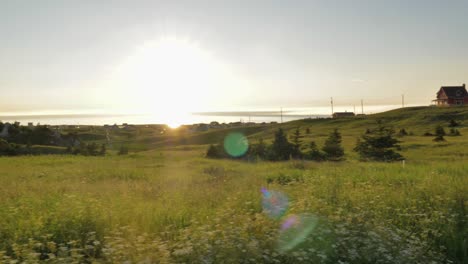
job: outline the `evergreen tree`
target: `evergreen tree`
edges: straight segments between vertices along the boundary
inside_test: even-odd
[[[301,158],[302,156],[301,150],[302,140],[303,136],[300,133],[300,132],[299,128],[297,128],[294,133],[292,137],[293,150],[292,154],[294,158]]]
[[[441,125],[438,125],[435,129],[435,136],[436,136],[433,140],[433,141],[438,142],[446,141],[445,140],[444,135],[445,137],[446,133],[444,129]]]
[[[360,157],[364,160],[387,161],[392,161],[404,159],[399,153],[395,151],[400,149],[399,144],[398,146],[399,141],[394,137],[394,130],[386,127],[379,123],[378,128],[369,132],[371,133],[365,133],[362,137],[357,139],[356,146],[353,150],[359,153]]]
[[[293,145],[288,141],[287,137],[282,128],[279,128],[277,132],[275,132],[275,137],[273,143],[271,147],[270,159],[273,160],[289,160],[293,153]]]
[[[106,146],[107,145],[103,144],[102,143],[101,148],[99,152],[99,155],[104,156],[106,155]]]
[[[251,158],[255,158],[266,159],[268,155],[268,146],[264,143],[263,139],[260,138],[257,144],[253,144],[249,149],[249,155]]]
[[[400,129],[400,130],[398,134],[400,136],[407,136],[408,134],[404,128]]]
[[[459,123],[452,119],[451,119],[449,123],[449,127],[455,127],[459,126]]]
[[[342,160],[344,156],[344,150],[342,146],[341,147],[342,138],[341,140],[341,135],[338,130],[339,129],[334,129],[334,130],[329,136],[324,145],[322,149],[325,154],[325,157],[330,160],[337,161]]]
[[[87,148],[87,154],[93,156],[97,156],[98,154],[98,150],[97,150],[98,148],[97,144],[93,142],[93,143],[87,145],[86,150]]]
[[[122,145],[119,150],[118,153],[118,155],[127,155],[128,153],[128,148],[126,146]]]
[[[459,136],[461,135],[458,129],[452,128],[450,130],[450,134],[448,135],[453,136]]]
[[[323,153],[321,153],[316,144],[314,141],[312,141],[309,148],[310,148],[309,152],[307,152],[306,157],[306,158],[311,160],[320,161],[324,160],[324,156]]]

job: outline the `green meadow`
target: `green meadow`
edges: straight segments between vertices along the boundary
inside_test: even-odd
[[[113,133],[114,144],[105,157],[55,155],[0,157],[0,263],[390,263],[468,263],[468,108],[443,108],[417,107],[396,110],[363,117],[336,119],[309,119],[285,123],[210,130],[196,133],[180,129],[163,134],[145,126],[138,126],[125,134]],[[340,162],[319,162],[296,160],[281,162],[206,159],[207,145],[220,142],[231,132],[241,132],[254,144],[261,138],[269,143],[280,126],[290,135],[298,127],[304,136],[304,146],[314,139],[320,148],[331,130],[338,127],[343,136],[346,159]],[[410,135],[399,138],[405,163],[361,162],[353,149],[357,138],[368,128],[375,127],[378,119],[397,130],[404,128]],[[274,217],[264,213],[262,188],[282,194],[285,211]],[[436,143],[431,136],[422,136],[427,132],[434,133],[435,126],[442,125],[448,131],[448,122],[453,119],[459,122],[460,136],[446,136],[446,142]],[[103,131],[94,130],[94,135],[89,142],[103,142]],[[130,154],[120,156],[115,153],[122,144],[130,148]],[[294,232],[283,231],[287,220],[295,219]],[[308,127],[311,134],[304,133]]]

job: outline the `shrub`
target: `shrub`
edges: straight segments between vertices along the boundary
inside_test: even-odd
[[[304,178],[302,174],[300,173],[291,173],[287,174],[283,173],[279,173],[278,175],[272,175],[267,177],[267,183],[271,184],[272,183],[276,183],[282,185],[286,185],[290,184],[295,183],[295,182],[300,183],[304,182]]]
[[[218,145],[210,145],[208,148],[206,155],[207,158],[223,158],[224,154],[220,146]]]
[[[458,129],[452,128],[451,127],[449,134],[451,136],[461,136],[461,134]]]

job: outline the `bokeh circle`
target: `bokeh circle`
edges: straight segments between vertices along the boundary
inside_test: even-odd
[[[225,137],[224,142],[224,148],[226,153],[232,157],[240,157],[242,156],[248,151],[249,145],[248,139],[241,133],[237,132],[232,132],[234,133],[230,133]]]

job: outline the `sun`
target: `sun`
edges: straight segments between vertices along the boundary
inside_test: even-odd
[[[189,40],[172,37],[169,37],[147,42],[136,50],[136,52],[125,61],[119,71],[122,77],[128,99],[133,100],[138,106],[159,117],[168,124],[175,127],[191,120],[186,120],[188,113],[200,110],[209,102],[214,99],[213,95],[218,87],[225,81],[222,66],[211,53],[201,48],[199,44]]]
[[[167,126],[172,129],[176,129],[180,127],[182,124],[177,122],[171,122],[167,123]]]

